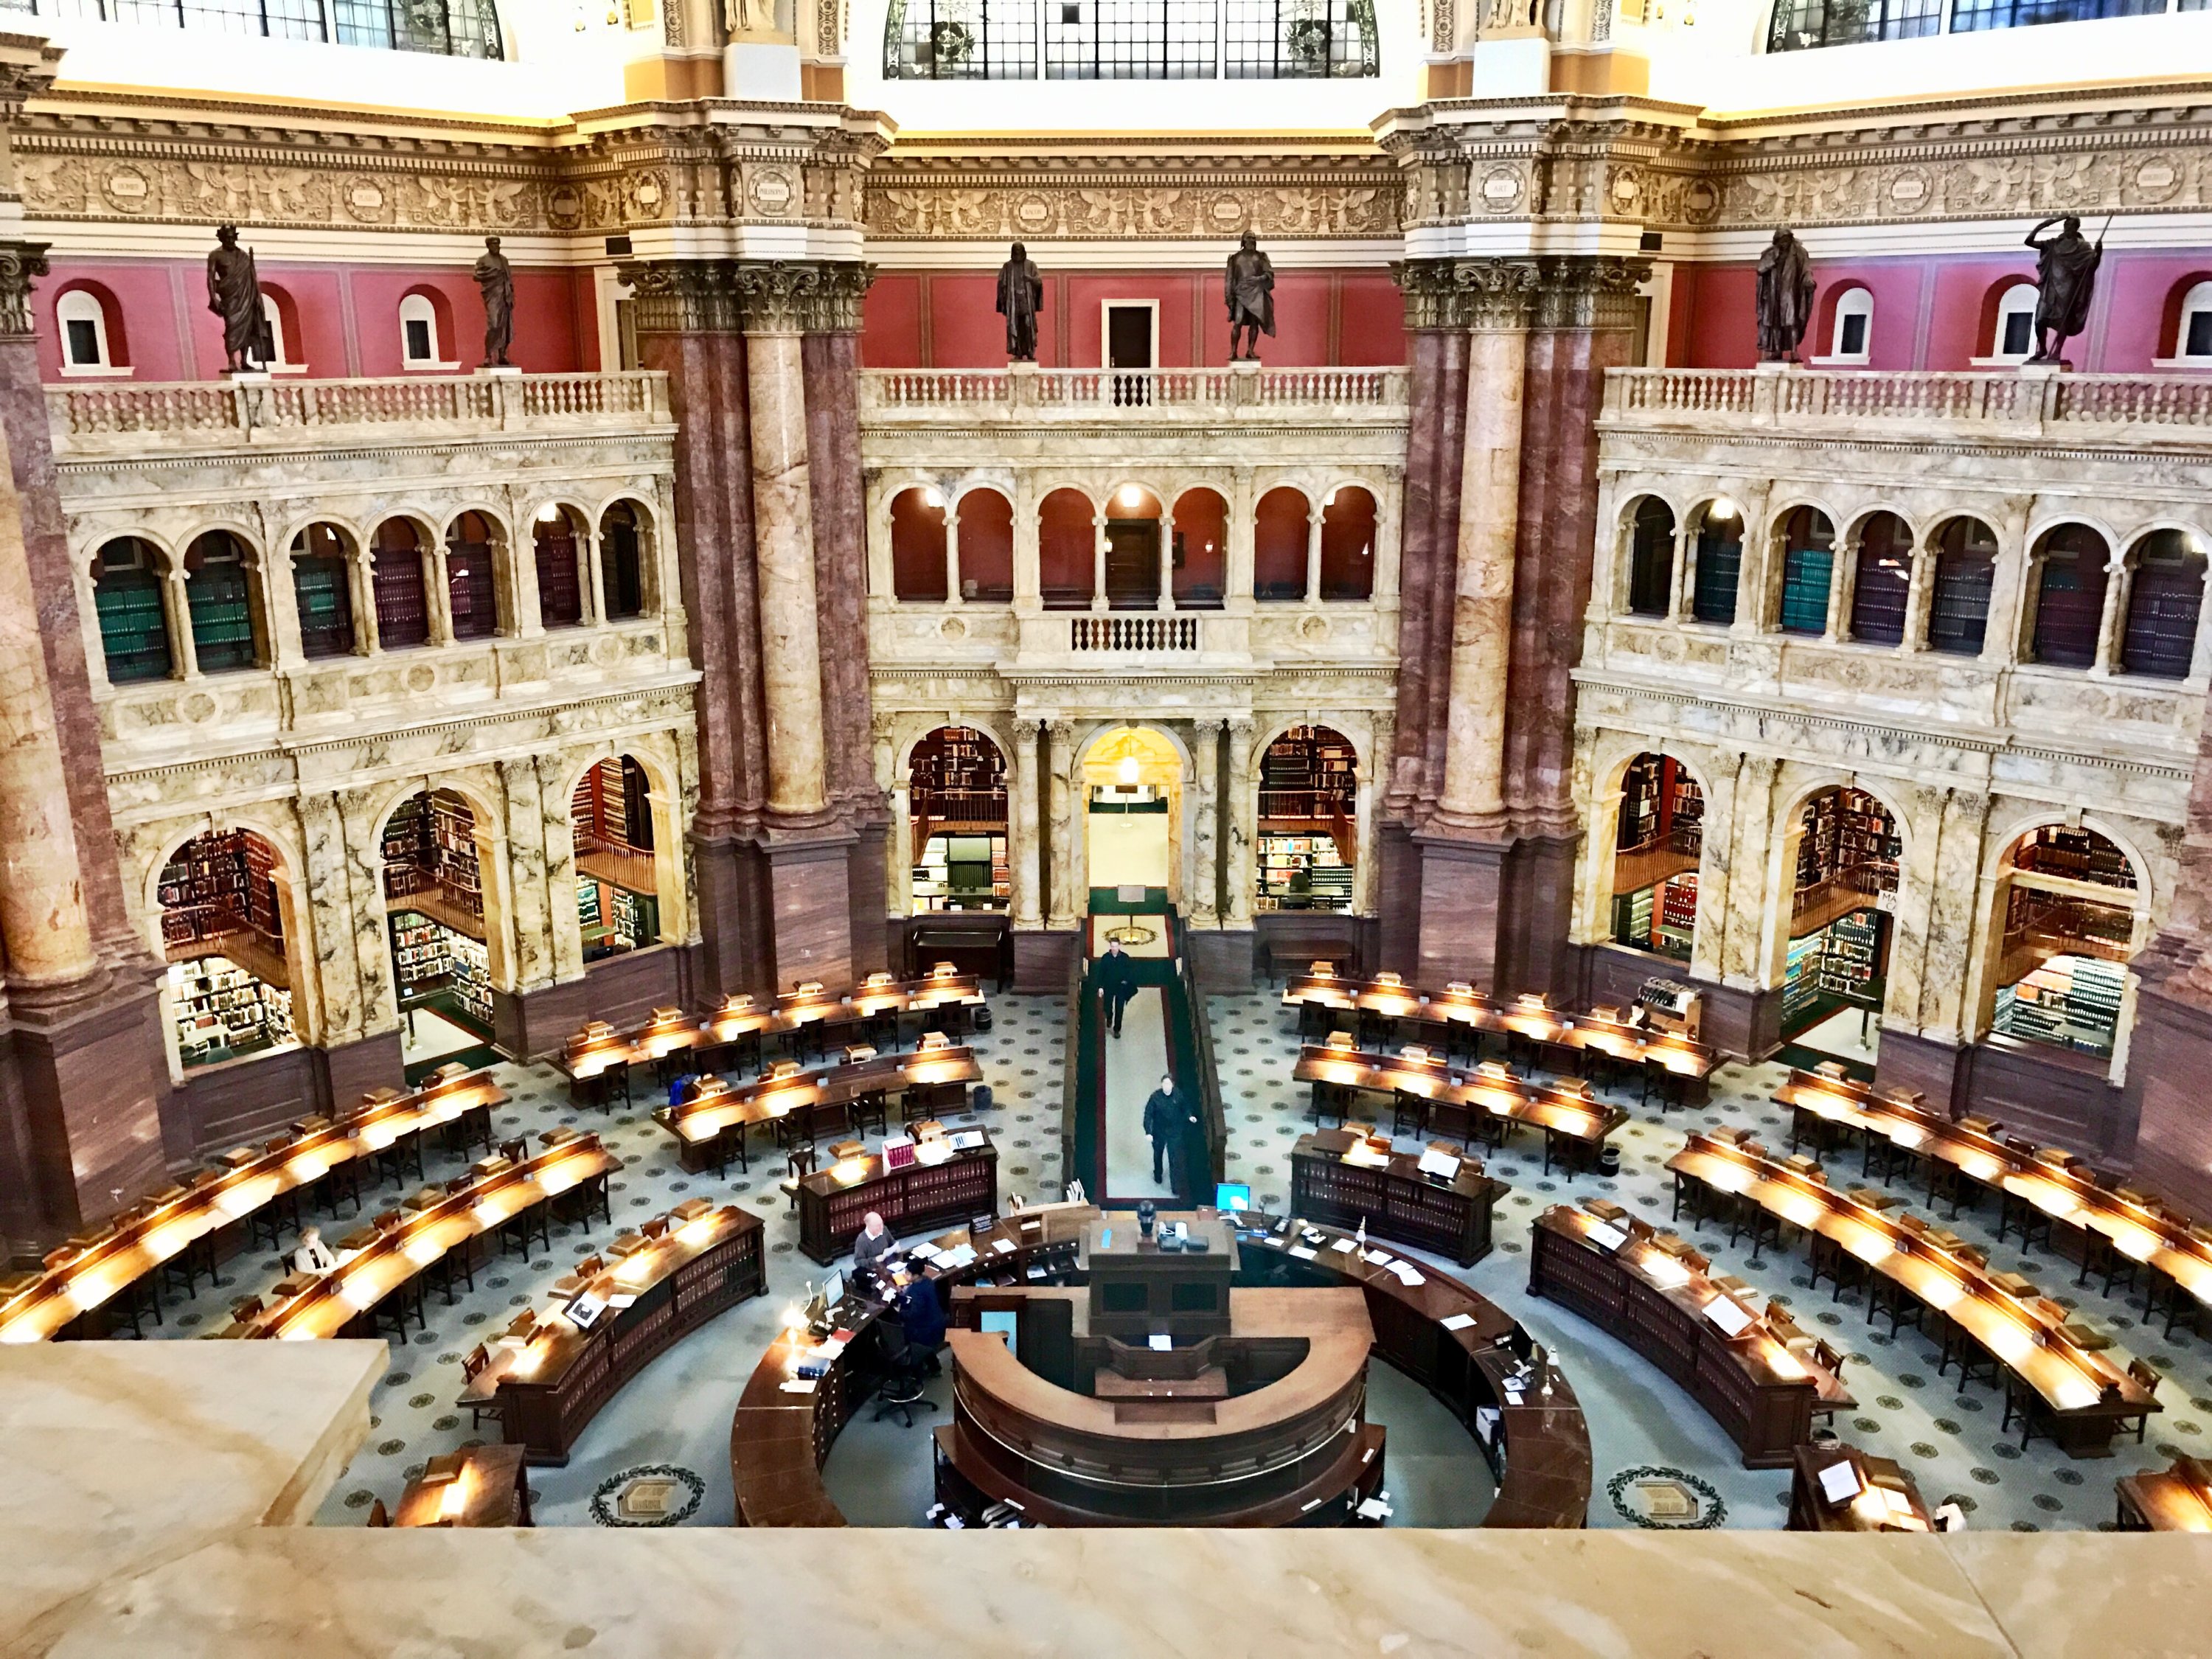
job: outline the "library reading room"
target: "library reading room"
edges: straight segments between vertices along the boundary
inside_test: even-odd
[[[0,0],[0,1656],[594,1656],[1349,1655],[1692,1659],[2212,1656],[2212,4],[2168,0]]]

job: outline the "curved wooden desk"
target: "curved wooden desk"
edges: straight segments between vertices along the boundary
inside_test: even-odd
[[[1516,1362],[1501,1343],[1517,1329],[1515,1319],[1464,1285],[1425,1267],[1411,1285],[1380,1261],[1332,1248],[1345,1235],[1322,1227],[1318,1247],[1266,1234],[1267,1217],[1239,1217],[1240,1284],[1356,1285],[1364,1291],[1376,1353],[1421,1384],[1471,1428],[1498,1478],[1498,1492],[1481,1525],[1501,1528],[1578,1528],[1585,1524],[1594,1474],[1587,1429],[1571,1386],[1554,1370],[1551,1394],[1511,1396],[1505,1386]],[[738,1523],[757,1526],[838,1526],[845,1522],[821,1480],[819,1469],[845,1420],[872,1393],[877,1376],[869,1328],[884,1310],[848,1301],[839,1317],[855,1334],[808,1394],[785,1391],[805,1346],[786,1337],[769,1346],[740,1397],[732,1429],[732,1468]],[[1073,1273],[1083,1230],[1099,1212],[1089,1206],[1062,1205],[1016,1212],[974,1237],[963,1230],[935,1242],[940,1249],[974,1248],[976,1260],[943,1274],[946,1284],[1033,1283]]]

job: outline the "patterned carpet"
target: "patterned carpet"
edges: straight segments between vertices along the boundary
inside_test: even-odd
[[[414,1333],[372,1400],[374,1433],[323,1507],[323,1522],[360,1522],[375,1497],[392,1504],[427,1458],[496,1431],[453,1407],[466,1351],[619,1229],[693,1194],[755,1207],[768,1222],[770,1293],[726,1313],[634,1378],[586,1431],[569,1466],[532,1471],[540,1524],[727,1524],[732,1517],[726,1459],[731,1408],[786,1307],[822,1271],[795,1251],[796,1226],[768,1159],[757,1158],[752,1176],[686,1176],[641,1102],[611,1116],[574,1109],[550,1067],[502,1066],[512,1100],[496,1124],[507,1135],[568,1123],[602,1133],[623,1162],[611,1191],[617,1227],[571,1228],[535,1258],[493,1261],[451,1308],[428,1297],[429,1330]],[[2137,1328],[2143,1298],[2075,1289],[2073,1267],[2042,1251],[1993,1246],[1994,1203],[1953,1223],[1963,1237],[1991,1246],[1993,1264],[2021,1272],[2166,1374],[2148,1444],[2124,1442],[2112,1460],[2074,1462],[2042,1441],[2023,1452],[2000,1430],[2000,1391],[1935,1376],[1935,1346],[1910,1330],[1897,1339],[1869,1327],[1859,1309],[1810,1291],[1802,1247],[1769,1253],[1757,1270],[1712,1227],[1698,1238],[1719,1268],[1802,1304],[1800,1318],[1850,1353],[1844,1378],[1860,1405],[1838,1432],[1912,1469],[1929,1501],[1960,1500],[1975,1528],[2081,1528],[2112,1524],[2113,1477],[2190,1452],[2212,1452],[2212,1348],[2197,1337]],[[1597,1470],[1591,1524],[1780,1526],[1785,1516],[1787,1475],[1741,1469],[1734,1446],[1673,1383],[1605,1334],[1526,1293],[1528,1223],[1544,1205],[1603,1194],[1665,1223],[1672,1189],[1662,1167],[1690,1126],[1747,1125],[1776,1146],[1787,1137],[1786,1115],[1768,1098],[1781,1067],[1725,1067],[1709,1109],[1668,1115],[1640,1108],[1620,1135],[1624,1167],[1618,1179],[1541,1176],[1541,1143],[1525,1131],[1490,1166],[1515,1188],[1499,1205],[1493,1254],[1470,1271],[1445,1267],[1517,1314],[1554,1352],[1589,1413]],[[1288,1076],[1297,1036],[1273,992],[1210,1001],[1231,1138],[1227,1172],[1270,1208],[1282,1201],[1290,1147],[1306,1126],[1307,1093]],[[998,997],[995,1029],[975,1042],[999,1104],[987,1120],[1001,1146],[1001,1191],[1056,1197],[1063,1008],[1059,998]],[[257,1253],[226,1263],[222,1284],[169,1310],[159,1335],[186,1337],[221,1324],[232,1298],[270,1286],[283,1270],[276,1256]],[[622,1500],[634,1481],[670,1500],[662,1512]],[[927,1435],[915,1432],[910,1455],[927,1463]],[[432,1159],[431,1178],[459,1171]]]

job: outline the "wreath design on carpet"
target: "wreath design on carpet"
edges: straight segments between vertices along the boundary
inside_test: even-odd
[[[679,1524],[696,1513],[702,1504],[707,1485],[702,1476],[688,1468],[669,1463],[636,1466],[610,1476],[595,1489],[589,1508],[595,1523],[608,1528],[666,1527]]]
[[[1727,1516],[1727,1504],[1712,1484],[1690,1472],[1671,1466],[1635,1466],[1617,1473],[1607,1483],[1607,1495],[1617,1514],[1628,1523],[1648,1529],[1674,1530],[1711,1529],[1723,1526]],[[1632,1488],[1639,1502],[1631,1502]]]

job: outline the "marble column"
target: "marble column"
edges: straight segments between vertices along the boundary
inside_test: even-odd
[[[1193,928],[1209,929],[1218,927],[1218,874],[1217,852],[1220,806],[1218,786],[1220,720],[1208,717],[1194,721],[1194,878],[1188,918]]]
[[[1516,560],[1519,532],[1523,401],[1528,307],[1539,280],[1534,261],[1488,261],[1468,344],[1468,401],[1459,507],[1449,674],[1449,696],[1441,817],[1494,822],[1504,811],[1504,754]]]
[[[1071,721],[1053,720],[1045,727],[1048,736],[1044,758],[1049,789],[1049,823],[1046,833],[1051,846],[1049,912],[1046,926],[1054,932],[1072,929],[1077,923],[1076,898],[1073,884],[1074,842],[1079,831],[1074,809],[1075,793],[1072,779],[1073,726]]]
[[[1229,745],[1226,879],[1225,927],[1237,931],[1253,928],[1254,854],[1256,833],[1257,805],[1250,763],[1255,723],[1249,717],[1232,716],[1226,723],[1226,740]]]
[[[1321,597],[1321,563],[1324,502],[1317,501],[1310,508],[1304,594],[1304,602],[1310,605],[1317,603]]]
[[[1103,507],[1094,512],[1094,557],[1093,591],[1089,608],[1094,612],[1103,612],[1109,608],[1107,587],[1108,521],[1106,509]]]
[[[1011,822],[1013,838],[1014,927],[1029,932],[1042,927],[1041,884],[1042,866],[1039,818],[1039,782],[1037,746],[1042,723],[1034,719],[1018,719],[1013,724],[1015,744]]]

